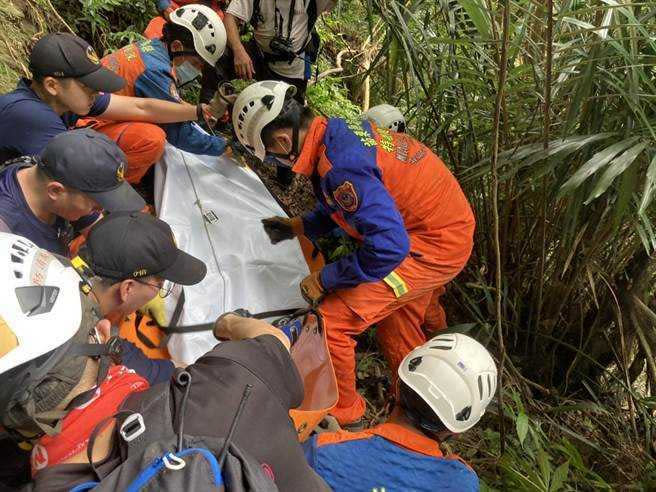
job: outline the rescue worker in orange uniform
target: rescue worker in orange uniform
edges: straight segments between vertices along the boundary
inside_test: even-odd
[[[496,392],[497,370],[491,354],[478,342],[464,334],[439,335],[411,351],[403,360],[398,371],[400,386],[398,401],[387,422],[361,432],[335,431],[316,434],[303,444],[308,462],[333,490],[402,491],[479,492],[479,482],[475,472],[456,455],[444,455],[440,444],[453,435],[467,431],[478,423]]]
[[[191,4],[176,10],[171,16],[172,21],[166,24],[164,40],[158,39],[131,44],[103,58],[102,64],[126,80],[126,85],[116,93],[128,96],[156,98],[181,103],[178,88],[200,76],[203,66],[208,65],[213,68],[226,47],[226,33],[219,16],[210,8],[203,5]],[[181,149],[195,154],[217,156],[222,155],[226,149],[226,140],[220,136],[209,135],[190,122],[151,125],[144,131],[158,136],[160,144],[159,158],[163,152],[166,141]],[[125,125],[101,119],[85,119],[79,125],[89,126],[119,141]],[[125,178],[130,182],[138,182],[156,160],[144,159],[128,163],[128,173]],[[225,110],[214,112],[210,106],[198,105],[198,120],[212,121],[222,116]]]
[[[333,414],[341,424],[359,424],[364,413],[365,401],[356,391],[355,370],[355,336],[377,322],[377,339],[393,373],[406,354],[427,339],[421,327],[432,296],[463,269],[471,253],[475,222],[471,208],[456,179],[440,159],[424,145],[405,134],[390,132],[367,121],[314,117],[311,111],[294,100],[292,86],[280,81],[266,81],[253,84],[241,92],[233,108],[233,125],[240,142],[259,159],[274,158],[311,179],[318,205],[311,213],[295,218],[272,217],[262,221],[273,244],[303,234],[313,239],[340,227],[360,243],[357,250],[305,278],[299,287],[306,300],[318,308],[324,322],[339,389],[339,400]]]
[[[180,122],[196,121],[211,110],[205,105],[182,104],[178,101],[164,100],[160,97],[129,97],[118,94],[125,84],[125,80],[104,67],[93,49],[86,41],[69,33],[51,33],[42,37],[35,45],[30,53],[29,64],[33,79],[22,78],[14,91],[0,95],[0,163],[15,158],[40,154],[52,138],[79,125],[80,117],[100,118],[114,124],[106,126],[106,134],[116,142],[127,157],[126,181],[133,182],[130,166],[135,163],[153,163],[161,157],[166,139],[165,133],[158,125]]]
[[[182,6],[194,3],[198,3],[206,5],[214,10],[221,19],[223,19],[224,13],[224,2],[215,0],[197,1],[199,0],[157,0],[156,7],[160,15],[151,19],[143,34],[147,39],[160,39],[163,35],[163,28],[170,19],[170,14],[177,9]]]
[[[157,9],[161,15],[151,19],[143,34],[148,39],[161,39],[164,35],[164,27],[170,20],[170,14],[180,7],[193,3],[199,3],[211,7],[222,21],[224,17],[225,1],[209,0],[202,1],[194,0],[179,0],[175,1],[167,0],[157,0]],[[199,98],[200,103],[209,103],[215,94],[219,83],[221,82],[214,66],[205,65],[202,70],[201,87]]]

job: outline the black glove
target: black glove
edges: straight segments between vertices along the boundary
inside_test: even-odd
[[[272,244],[276,244],[282,241],[292,239],[296,236],[303,233],[302,219],[299,217],[290,218],[278,217],[272,217],[261,220],[266,233],[269,237]]]

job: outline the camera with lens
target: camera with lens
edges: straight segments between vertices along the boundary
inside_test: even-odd
[[[283,61],[292,61],[296,57],[296,53],[293,49],[291,39],[285,38],[280,36],[276,36],[271,39],[269,46],[273,55]]]

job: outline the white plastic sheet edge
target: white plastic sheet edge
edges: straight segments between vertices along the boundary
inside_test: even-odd
[[[155,171],[155,202],[158,216],[172,227],[178,246],[183,250],[205,261],[208,271],[206,278],[195,286],[184,287],[185,301],[178,325],[197,324],[215,320],[221,313],[244,307],[254,313],[280,309],[301,307],[305,305],[298,288],[299,283],[309,272],[298,241],[290,240],[272,246],[261,225],[261,218],[286,215],[255,173],[250,169],[238,166],[234,160],[224,157],[200,156],[187,153],[167,144],[165,152]],[[210,332],[171,335],[167,347],[173,359],[189,365],[218,343]],[[178,290],[166,299],[167,312],[171,316],[179,297]]]

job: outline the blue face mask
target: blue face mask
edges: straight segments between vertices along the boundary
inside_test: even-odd
[[[288,168],[293,166],[289,164],[282,161],[276,157],[268,153],[267,153],[264,159],[264,164],[269,165],[284,167]]]
[[[177,84],[179,88],[201,76],[201,71],[197,68],[189,61],[185,61],[175,68],[176,71]]]

